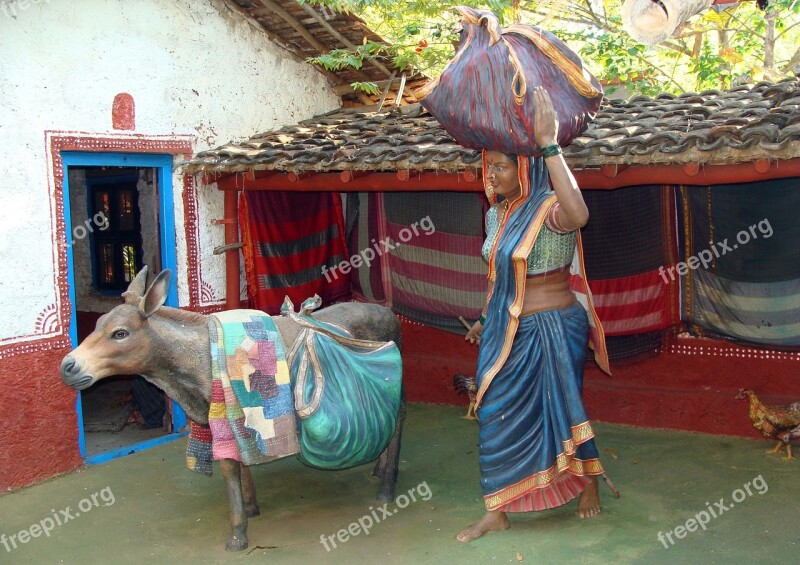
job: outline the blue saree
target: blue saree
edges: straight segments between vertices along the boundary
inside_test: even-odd
[[[518,165],[522,195],[510,204],[489,260],[489,276],[494,282],[482,335],[477,371],[481,482],[487,510],[521,511],[540,510],[561,505],[578,496],[589,482],[589,476],[603,473],[582,399],[583,367],[587,342],[591,336],[598,364],[608,372],[602,329],[591,304],[590,294],[582,274],[582,257],[580,237],[571,269],[572,279],[570,284],[579,302],[564,309],[538,312],[520,318],[524,296],[527,258],[544,224],[544,219],[557,198],[549,187],[549,175],[543,159],[519,157]],[[486,184],[487,197],[493,205],[497,197]]]

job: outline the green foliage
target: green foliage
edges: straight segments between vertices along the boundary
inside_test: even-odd
[[[690,60],[689,67],[692,73],[696,78],[694,86],[694,90],[699,92],[707,89],[722,88],[726,88],[730,86],[731,75],[729,70],[726,70],[726,60],[719,56],[717,52],[707,39],[703,41],[701,50],[697,57]]]
[[[364,92],[367,94],[375,95],[379,95],[381,92],[377,85],[372,82],[352,82],[350,85],[354,91],[359,91]]]
[[[353,51],[344,49],[336,49],[320,56],[307,58],[307,61],[321,66],[327,70],[332,71],[338,71],[348,66],[359,69],[363,66],[363,63],[366,58],[379,56],[383,53],[389,51],[391,47],[388,47],[382,43],[374,41],[366,41]]]
[[[727,88],[739,81],[775,80],[794,75],[792,71],[800,65],[800,0],[772,0],[766,13],[762,12],[750,1],[715,7],[695,16],[672,37],[656,46],[644,46],[632,39],[623,29],[620,14],[621,0],[487,0],[470,3],[472,7],[493,10],[507,26],[519,15],[521,22],[535,25],[554,32],[582,57],[587,68],[605,84],[608,93],[623,87],[628,93],[653,95],[666,91],[677,93],[684,91]],[[366,56],[376,57],[403,70],[436,76],[453,56],[459,38],[452,30],[459,17],[453,7],[467,2],[460,0],[320,0],[329,9],[355,13],[389,43],[388,47],[370,41],[353,52],[339,50],[310,60],[330,70],[339,70],[349,65],[360,69]]]

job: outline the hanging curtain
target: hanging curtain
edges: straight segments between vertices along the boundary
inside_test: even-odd
[[[459,316],[472,320],[477,319],[485,302],[487,285],[486,279],[487,267],[480,252],[484,236],[483,218],[487,205],[484,197],[476,193],[442,192],[388,192],[353,194],[348,202],[349,254],[374,255],[369,265],[361,265],[353,274],[354,293],[361,298],[388,306],[398,313],[425,324],[452,331],[463,331]]]
[[[381,239],[381,235],[385,222],[383,212],[383,193],[372,192],[368,193],[349,193],[347,204],[347,231],[348,248],[351,255],[367,249],[374,249],[374,245]],[[383,279],[384,273],[384,258],[376,257],[368,263],[358,267],[354,272],[352,278],[352,286],[354,294],[366,301],[375,303],[385,306],[389,304]]]
[[[674,264],[678,255],[675,212],[675,192],[672,186],[651,185],[611,191],[603,190],[588,190],[582,192],[590,212],[590,220],[583,232],[586,260],[586,268],[596,308],[607,336],[624,336],[668,328],[680,322],[679,298],[680,278],[662,275],[664,265]]]
[[[271,314],[278,314],[287,294],[296,304],[318,293],[325,305],[350,298],[350,275],[334,268],[347,259],[343,213],[339,194],[326,192],[243,191],[240,200],[240,218],[248,295],[252,307]]]
[[[797,220],[797,212],[800,208],[800,179],[790,178],[762,182],[708,187],[683,187],[681,193],[688,213],[684,251],[686,296],[685,315],[695,333],[772,346],[800,346],[800,248],[796,243],[800,237],[800,224]],[[695,257],[695,269],[688,263]]]

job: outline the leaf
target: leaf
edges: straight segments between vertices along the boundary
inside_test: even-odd
[[[744,57],[733,48],[728,48],[720,50],[719,55],[722,59],[730,63],[736,64],[744,61]]]
[[[349,84],[356,92],[360,91],[368,94],[375,95],[380,95],[380,90],[376,84],[372,82],[353,82]]]
[[[703,21],[710,23],[721,29],[724,29],[731,18],[731,13],[725,10],[718,12],[714,9],[709,9],[704,12],[702,18]]]

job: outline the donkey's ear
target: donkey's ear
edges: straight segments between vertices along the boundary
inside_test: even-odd
[[[170,269],[165,269],[156,277],[139,304],[139,311],[145,318],[149,317],[157,311],[165,302],[167,298],[171,275]]]
[[[148,273],[148,268],[146,264],[130,283],[128,288],[122,295],[126,303],[136,305],[138,305],[145,292]]]

